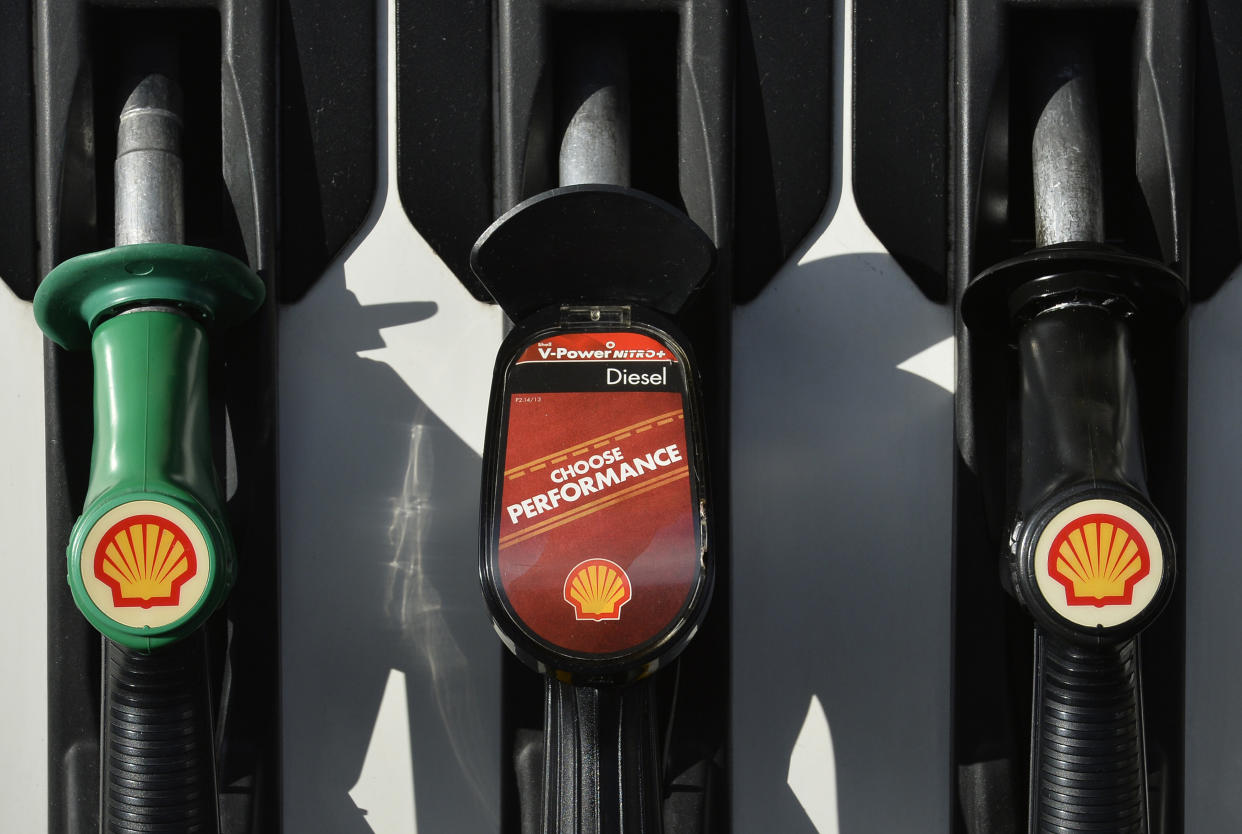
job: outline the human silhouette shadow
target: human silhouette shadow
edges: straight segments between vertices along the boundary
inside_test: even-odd
[[[732,704],[732,757],[733,830],[814,834],[947,831],[951,823],[950,726],[954,416],[952,393],[897,366],[954,334],[951,308],[930,302],[888,253],[843,251],[881,246],[860,218],[852,191],[852,43],[852,5],[836,0],[833,4],[833,145],[824,149],[831,159],[831,187],[821,219],[797,254],[752,301],[734,310],[730,452]],[[789,785],[790,758],[815,695],[829,723],[829,744],[835,760],[835,808],[818,808],[823,830],[817,830],[800,801],[831,805],[831,794],[798,798]]]
[[[391,4],[379,3],[375,17],[381,52],[376,77],[377,192],[372,213],[353,242],[298,302],[281,310],[280,335],[283,822],[285,830],[355,834],[377,830],[352,797],[372,747],[384,750],[378,759],[395,768],[408,747],[413,786],[367,773],[368,791],[385,791],[383,814],[413,815],[419,831],[496,831],[499,817],[500,655],[477,580],[481,458],[390,365],[358,354],[386,346],[380,329],[439,325],[434,316],[449,315],[455,330],[417,363],[435,369],[468,341],[500,337],[499,319],[472,301],[416,237],[396,197],[394,95],[385,54],[395,48]],[[375,733],[381,700],[403,678],[409,739],[395,739]],[[350,287],[386,293],[407,285],[419,301],[363,305]],[[486,379],[492,360],[488,355],[471,375]],[[485,326],[472,332],[476,307]],[[412,791],[414,809],[399,808]],[[405,768],[387,778],[403,781]]]
[[[371,743],[379,705],[392,669],[405,674],[417,822],[421,830],[495,830],[498,812],[497,761],[499,669],[497,649],[476,581],[480,459],[387,364],[357,356],[358,352],[383,346],[379,328],[429,319],[438,309],[432,301],[362,306],[346,286],[344,270],[338,266],[323,277],[305,299],[282,315],[281,413],[282,607],[285,828],[298,831],[371,832],[365,813],[350,798]]]
[[[816,832],[787,784],[790,757],[813,695],[819,696],[830,724],[840,831],[936,831],[928,809],[941,811],[946,831],[950,820],[948,779],[952,546],[953,405],[951,393],[896,366],[953,333],[948,309],[928,302],[886,253],[838,255],[787,267],[757,300],[734,314],[734,342],[764,348],[734,352],[732,454],[733,720],[733,770],[735,831]],[[925,774],[919,781],[893,780],[912,771]]]

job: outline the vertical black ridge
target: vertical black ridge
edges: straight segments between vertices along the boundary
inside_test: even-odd
[[[1114,834],[1144,834],[1148,832],[1139,682],[1138,637],[1113,646],[1087,647],[1070,643],[1052,635],[1041,635],[1038,640],[1034,726],[1038,728],[1032,740],[1032,830],[1045,834],[1069,834],[1079,832],[1110,832]]]
[[[657,747],[654,688],[650,678],[624,688],[599,688],[567,684],[549,676],[546,689],[543,829],[544,834],[658,834],[662,831],[661,804],[662,789]]]
[[[184,834],[214,833],[218,831],[211,706],[208,693],[204,637],[201,631],[174,645],[148,654],[107,641],[105,649],[104,682],[107,694],[103,718],[101,831],[113,834],[132,832],[162,832]]]

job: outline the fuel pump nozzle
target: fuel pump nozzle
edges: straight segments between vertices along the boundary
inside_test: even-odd
[[[78,608],[104,638],[99,827],[100,832],[218,831],[212,700],[203,626],[224,601],[236,575],[236,559],[213,462],[209,427],[207,327],[241,320],[256,309],[264,296],[263,283],[248,267],[222,252],[184,245],[180,95],[171,51],[156,41],[135,46],[131,55],[145,64],[120,111],[115,168],[115,247],[64,261],[45,278],[35,297],[35,318],[49,337],[67,349],[90,347],[94,361],[94,411],[91,471],[83,510],[69,535],[67,580]]]
[[[660,759],[657,754],[656,711],[650,677],[624,687],[583,685],[550,676],[546,678],[542,831],[548,834],[581,834],[610,831],[650,834],[662,831]],[[571,70],[562,81],[561,99],[569,104],[558,157],[559,186],[587,185],[630,186],[629,66],[626,45],[619,37],[603,35],[592,41],[572,43],[567,50]]]
[[[1149,502],[1145,482],[1131,331],[1122,315],[1109,308],[1108,298],[1059,299],[1020,325],[1018,337],[1021,411],[1020,516],[1013,530],[1020,542],[1015,586],[1038,624],[1031,762],[1031,831],[1090,830],[1104,822],[1120,833],[1148,831],[1138,629],[1164,605],[1176,566],[1171,537],[1161,516]],[[1087,55],[1061,40],[1048,57],[1061,59],[1044,71],[1054,84],[1033,131],[1032,152],[1037,246],[1103,242],[1103,205],[1094,72]]]
[[[517,325],[500,350],[489,416],[481,578],[496,629],[515,654],[545,677],[541,767],[523,801],[524,830],[550,834],[656,834],[663,830],[663,786],[654,674],[679,655],[701,623],[711,594],[713,566],[706,548],[707,495],[694,361],[674,327],[655,309],[676,309],[709,272],[715,245],[681,210],[630,185],[629,46],[623,37],[593,31],[565,47],[556,90],[559,134],[558,186],[530,197],[502,216],[481,236],[472,256],[473,269]]]
[[[1100,142],[1090,44],[1084,35],[1059,32],[1046,39],[1033,84],[1037,113],[1031,146],[1037,249],[994,267],[974,279],[963,300],[962,315],[973,331],[1005,331],[1017,350],[1018,438],[1006,557],[1011,590],[1035,620],[1035,661],[1031,740],[1029,831],[1149,833],[1140,677],[1139,634],[1168,602],[1177,568],[1172,534],[1148,495],[1135,364],[1135,340],[1151,337],[1152,326],[1178,317],[1186,305],[1182,280],[1164,266],[1105,246]]]

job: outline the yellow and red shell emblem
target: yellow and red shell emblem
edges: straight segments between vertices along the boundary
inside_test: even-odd
[[[1074,519],[1055,535],[1048,556],[1048,574],[1066,589],[1066,604],[1074,606],[1130,605],[1133,600],[1134,588],[1151,570],[1151,559],[1148,547],[1141,534],[1128,521],[1108,513],[1094,513]]]
[[[565,581],[564,598],[575,610],[575,617],[580,620],[620,620],[622,606],[632,597],[632,587],[629,577],[619,565],[607,559],[596,558],[582,561],[570,571]]]
[[[181,587],[197,573],[198,565],[194,547],[186,533],[168,519],[155,515],[134,515],[121,520],[109,528],[97,545],[94,560],[94,576],[110,588],[114,606],[148,608],[179,605]]]

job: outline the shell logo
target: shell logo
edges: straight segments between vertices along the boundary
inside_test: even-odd
[[[1132,605],[1135,585],[1150,573],[1151,561],[1148,547],[1142,535],[1127,521],[1111,513],[1095,513],[1074,519],[1056,534],[1050,546],[1048,561],[1048,574],[1065,588],[1067,606]]]
[[[570,571],[566,579],[564,589],[564,600],[574,608],[576,619],[600,621],[620,619],[622,607],[632,598],[632,587],[629,577],[619,565],[607,559],[595,558],[582,561]]]
[[[114,524],[105,532],[95,549],[93,569],[95,577],[111,590],[113,605],[117,607],[136,607],[147,609],[154,607],[179,606],[182,586],[196,575],[198,567],[194,546],[184,531],[170,520],[157,515],[145,514],[129,516]]]

